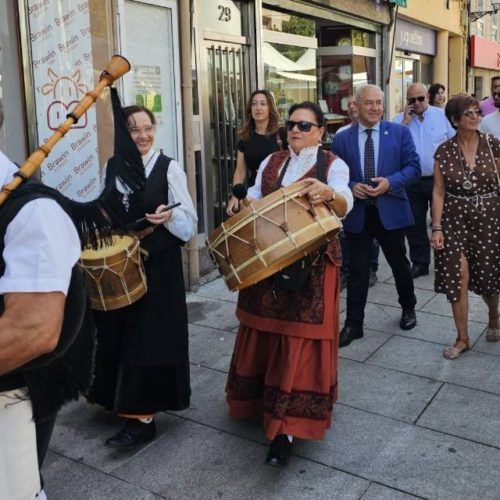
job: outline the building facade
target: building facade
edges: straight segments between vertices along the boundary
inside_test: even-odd
[[[471,0],[469,7],[469,30],[470,34],[469,45],[469,55],[467,81],[466,82],[468,91],[474,94],[480,100],[490,95],[490,83],[492,77],[500,75],[500,39],[499,28],[500,12],[494,12],[493,6],[490,0]]]

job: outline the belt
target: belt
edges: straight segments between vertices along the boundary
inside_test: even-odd
[[[498,196],[498,193],[495,191],[483,194],[469,195],[470,196],[464,195],[456,195],[446,190],[446,194],[454,198],[465,200],[470,202],[474,204],[475,208],[480,212],[482,211],[484,203],[484,199],[489,199]]]

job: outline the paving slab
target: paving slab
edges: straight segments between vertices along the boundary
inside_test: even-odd
[[[387,283],[379,282],[369,289],[367,301],[378,304],[393,306],[398,304],[398,294],[395,285]],[[415,293],[417,300],[416,310],[419,310],[424,305],[432,299],[433,299],[436,294],[432,291],[418,288],[415,288]]]
[[[233,333],[195,324],[189,324],[189,343],[190,359],[191,363],[221,370],[228,371],[233,349],[235,338]]]
[[[455,326],[452,318],[424,312],[420,311],[416,311],[417,321],[417,326],[411,330],[404,331],[400,329],[399,324],[401,313],[400,307],[388,306],[370,303],[366,303],[365,314],[364,328],[392,334],[400,335],[406,338],[414,338],[447,345],[452,344],[455,340],[457,335]],[[486,323],[479,323],[470,321],[468,324],[469,330],[469,337],[473,343],[480,337],[486,327]],[[341,325],[343,325],[345,320],[345,312],[341,312]]]
[[[430,267],[428,275],[418,277],[418,278],[414,279],[414,285],[415,289],[421,289],[425,290],[434,291],[434,286],[435,278],[434,269]],[[386,282],[388,283],[395,284],[394,277],[390,276],[392,277]]]
[[[364,337],[355,341],[348,345],[339,349],[339,357],[359,361],[364,361],[387,341],[393,334],[371,330],[366,328],[364,330]]]
[[[367,490],[360,500],[409,500],[413,499],[420,498],[415,496],[404,493],[381,485],[380,484],[372,483]]]
[[[468,317],[469,321],[486,322],[488,321],[488,309],[482,298],[472,293],[469,293],[469,313]],[[437,294],[434,299],[423,307],[421,311],[429,312],[441,315],[444,315],[452,317],[452,311],[451,306],[444,294]]]
[[[424,342],[412,339],[394,336],[365,362],[408,373],[455,384],[496,394],[500,394],[500,373],[498,356],[490,355],[472,351],[466,352],[459,358],[453,361],[444,359],[442,355],[442,346],[428,342]]]
[[[264,464],[267,447],[196,423],[185,421],[177,432],[167,433],[137,458],[133,464],[126,465],[115,471],[114,475],[170,499],[298,499],[338,498],[358,500],[368,485],[368,481],[293,456],[287,469],[277,469]]]
[[[116,478],[102,472],[49,451],[42,471],[45,482],[45,489],[47,496],[50,500],[122,500],[126,499],[141,500],[157,500],[161,497],[125,480]]]
[[[414,422],[442,385],[442,383],[420,377],[405,374],[384,368],[343,359],[339,363],[339,403],[345,404],[355,408],[369,411],[377,414],[386,416],[410,423]]]
[[[150,443],[131,451],[115,450],[104,446],[105,439],[118,432],[124,422],[111,413],[107,413],[96,405],[91,405],[82,400],[65,405],[58,416],[50,444],[50,450],[71,459],[108,473],[117,467],[126,463],[131,460],[146,447],[150,445]],[[167,427],[178,425],[178,421],[169,415],[160,413],[156,416],[157,428],[157,435],[161,436]]]
[[[187,303],[189,323],[201,325],[221,330],[231,330],[238,326],[238,321],[235,315],[235,303],[221,300],[212,300],[196,295],[191,295]]]
[[[494,342],[490,342],[486,340],[486,327],[485,325],[484,332],[475,344],[474,343],[473,349],[474,351],[486,353],[488,354],[500,356],[500,341]]]
[[[220,277],[200,287],[196,293],[191,295],[199,296],[211,299],[226,300],[224,301],[237,302],[238,293],[230,291],[227,287],[223,279]]]
[[[330,434],[332,438],[317,442],[300,442],[295,448],[298,455],[409,494],[426,498],[457,500],[484,499],[497,500],[500,489],[500,475],[497,470],[500,459],[500,450],[466,440],[425,429],[348,407],[339,404]]]
[[[500,449],[500,396],[453,385],[445,384],[419,419],[417,425],[436,430],[449,434],[470,439],[476,442],[494,446]]]

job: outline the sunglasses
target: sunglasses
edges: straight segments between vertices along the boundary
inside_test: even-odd
[[[406,101],[408,101],[408,104],[412,105],[416,103],[417,101],[419,102],[423,102],[426,98],[426,96],[419,96],[414,98],[410,98]]]
[[[320,127],[318,125],[311,122],[302,120],[303,121],[297,121],[287,120],[285,123],[287,130],[289,131],[293,130],[294,127],[297,126],[298,130],[302,132],[309,132],[313,126],[318,127]]]
[[[481,109],[477,109],[471,110],[470,109],[462,112],[462,115],[468,117],[466,118],[471,118],[475,116],[480,117],[482,117],[483,113]]]

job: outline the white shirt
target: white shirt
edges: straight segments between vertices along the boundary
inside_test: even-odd
[[[491,113],[484,117],[483,117],[479,126],[479,130],[484,133],[489,133],[493,135],[500,140],[500,111],[498,108],[495,112]]]
[[[187,241],[194,235],[197,228],[197,213],[187,188],[187,179],[184,171],[180,166],[177,161],[172,160],[167,171],[168,193],[168,204],[179,202],[182,204],[172,210],[172,216],[164,225],[171,233],[183,241]],[[141,158],[145,167],[145,175],[148,179],[160,154],[152,149]],[[119,192],[125,193],[126,189],[117,179],[116,186]],[[103,170],[103,187],[105,182],[106,167]]]
[[[298,155],[289,146],[290,154],[290,160],[285,174],[283,178],[282,185],[287,186],[293,183],[300,178],[316,163],[318,146],[315,146],[307,148],[303,148]],[[351,209],[353,205],[353,194],[348,186],[349,178],[349,169],[345,162],[339,158],[336,158],[328,170],[327,183],[338,193],[344,196],[347,202],[347,214]],[[255,184],[249,188],[247,194],[249,198],[259,199],[262,198],[261,185],[263,172],[267,165],[271,156],[270,154],[260,165],[257,174]]]
[[[456,133],[446,116],[444,111],[440,108],[429,105],[423,114],[423,120],[420,120],[416,114],[412,114],[410,122],[407,126],[412,136],[420,161],[422,176],[429,177],[433,175],[434,159],[434,155],[439,145],[449,139],[455,136]],[[403,124],[404,113],[399,113],[393,120],[394,123]]]
[[[6,266],[4,274],[0,279],[0,294],[15,292],[52,292],[59,291],[67,295],[71,275],[71,271],[80,256],[80,241],[76,230],[70,218],[54,200],[47,198],[40,198],[25,204],[19,212],[8,225],[4,240],[5,246],[3,257]],[[0,181],[2,185],[11,180],[13,174],[18,168],[3,156],[0,152]]]

